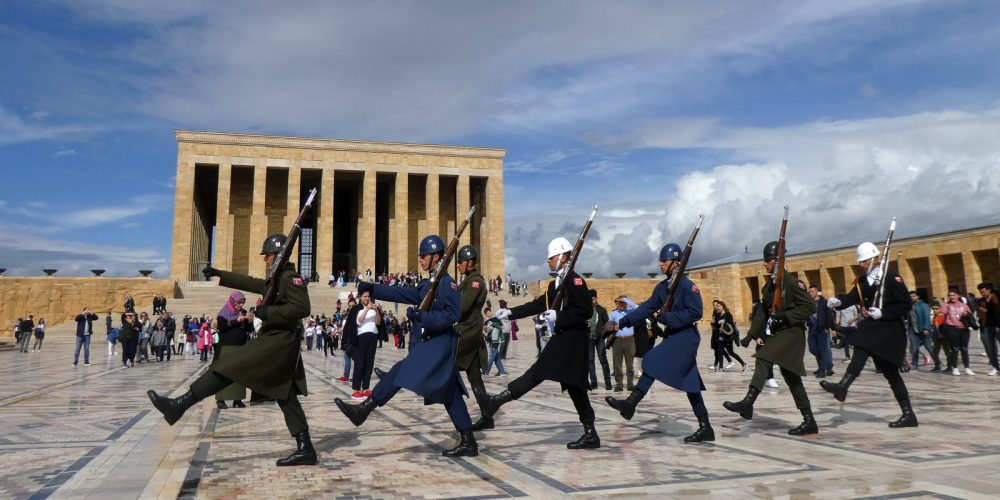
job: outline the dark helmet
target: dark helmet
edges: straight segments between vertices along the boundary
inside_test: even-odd
[[[778,241],[771,241],[764,246],[763,251],[763,259],[766,263],[766,261],[772,260],[777,258],[778,248]]]
[[[441,252],[445,251],[445,244],[439,235],[431,235],[424,238],[419,245],[419,256]]]
[[[273,234],[267,237],[264,242],[262,248],[260,255],[264,255],[270,253],[275,253],[279,252],[283,249],[286,242],[286,236],[283,234],[277,233],[279,234]]]
[[[682,250],[680,246],[674,243],[669,243],[662,247],[659,256],[659,261],[674,260],[679,260],[681,255]]]
[[[472,245],[464,245],[458,252],[456,258],[456,262],[461,262],[470,260],[474,259],[478,259],[478,250]]]

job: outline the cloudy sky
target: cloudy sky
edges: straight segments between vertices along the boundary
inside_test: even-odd
[[[684,242],[699,213],[707,216],[693,259],[695,264],[755,252],[778,232],[782,205],[790,204],[789,250],[815,248],[883,237],[891,216],[897,216],[899,237],[1000,223],[1000,64],[999,2],[880,0],[733,2],[550,1],[238,2],[99,0],[0,2],[0,52],[6,76],[0,80],[0,265],[11,274],[37,275],[44,266],[79,275],[96,266],[122,276],[144,267],[168,275],[176,159],[175,128],[504,147],[507,269],[520,279],[542,276],[546,244],[553,236],[575,237],[594,203],[601,209],[578,269],[601,275],[654,272],[656,251],[666,241]]]

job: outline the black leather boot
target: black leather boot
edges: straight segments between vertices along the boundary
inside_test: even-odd
[[[741,417],[748,420],[752,419],[753,413],[753,406],[755,401],[760,393],[760,390],[750,386],[746,395],[741,401],[735,402],[724,402],[723,406],[729,411],[739,413]]]
[[[502,405],[516,399],[509,389],[495,395],[487,395],[487,397],[483,399],[484,405],[481,409],[483,416],[492,418]]]
[[[643,398],[645,394],[637,390],[633,389],[627,398],[620,400],[608,395],[605,399],[608,405],[617,410],[626,420],[630,420],[633,416],[637,405]]]
[[[856,378],[852,373],[845,373],[841,381],[835,384],[824,380],[820,382],[821,387],[828,392],[834,395],[835,399],[841,402],[845,401],[847,396],[848,390],[850,386]]]
[[[714,441],[715,437],[714,430],[711,425],[707,414],[703,416],[698,416],[699,428],[691,435],[684,438],[684,442],[687,443],[707,441]]]
[[[362,425],[369,415],[377,406],[373,398],[367,398],[359,404],[351,404],[347,403],[336,397],[335,402],[338,407],[349,419],[356,427]]]
[[[472,425],[471,430],[475,431],[479,431],[492,429],[495,427],[495,423],[492,417],[482,415],[479,420]]]
[[[233,405],[231,405],[235,408],[246,408],[246,405],[241,401],[243,400],[234,400]]]
[[[377,367],[373,367],[373,373],[375,374],[378,379],[382,379],[386,372],[385,372],[381,369]]]
[[[805,408],[801,408],[800,411],[803,417],[803,422],[798,426],[789,430],[788,434],[797,436],[811,434],[818,434],[818,427],[813,415],[810,407]]]
[[[294,436],[297,444],[296,450],[286,458],[278,459],[275,464],[278,466],[313,465],[317,464],[317,456],[310,439],[308,430],[299,433]]]
[[[600,448],[601,445],[600,440],[593,423],[584,423],[584,434],[577,440],[567,444],[567,449],[595,449]]]
[[[225,402],[226,401],[218,400],[217,403],[217,408],[221,410],[222,409],[227,409],[228,407]]]
[[[442,452],[442,455],[446,457],[459,457],[464,456],[473,457],[478,455],[478,446],[472,430],[460,431],[460,442],[456,447]]]
[[[169,398],[158,395],[154,390],[148,390],[147,395],[156,409],[162,413],[168,424],[172,425],[177,422],[190,407],[197,403],[198,399],[190,390],[176,398]]]
[[[902,410],[902,416],[897,420],[888,424],[889,428],[918,427],[918,422],[908,399],[898,402]]]

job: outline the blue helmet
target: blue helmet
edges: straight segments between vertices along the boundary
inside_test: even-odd
[[[439,235],[431,235],[424,238],[419,245],[419,256],[441,252],[445,252],[445,244]]]
[[[682,251],[680,246],[674,243],[669,243],[662,247],[659,256],[659,261],[674,260],[680,260],[681,253]]]

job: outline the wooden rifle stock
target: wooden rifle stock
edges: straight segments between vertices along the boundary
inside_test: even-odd
[[[679,277],[683,275],[686,269],[687,264],[693,248],[693,244],[699,232],[704,220],[704,215],[699,215],[699,221],[693,230],[682,254],[680,262],[672,276],[670,285],[667,297],[663,305],[660,310],[660,314],[670,311],[673,305],[674,300],[679,281]]]
[[[312,207],[318,189],[313,188],[309,193],[309,195],[301,211],[288,234],[284,245],[273,262],[268,274],[272,279],[262,298],[261,305],[266,306],[273,305],[278,289],[278,275],[285,267],[289,261],[294,247],[299,237],[301,226],[307,213]]]
[[[776,255],[775,264],[773,270],[774,295],[770,310],[771,315],[776,313],[782,306],[783,281],[785,262],[785,240],[788,221],[788,206],[784,206],[784,216],[781,224]]]
[[[875,284],[877,288],[873,297],[872,306],[881,309],[884,287],[885,278],[888,271],[890,245],[893,237],[897,218],[893,217],[891,221],[886,240],[879,264],[879,271],[878,282]]]
[[[549,309],[558,310],[565,296],[565,282],[570,273],[572,273],[581,251],[586,237],[592,225],[598,209],[597,205],[595,205],[590,216],[585,224],[577,241],[574,246],[567,263],[559,272],[557,276],[557,282],[555,295],[549,305]]]
[[[438,287],[440,283],[440,276],[450,263],[458,249],[459,242],[462,235],[469,224],[477,207],[473,205],[455,235],[449,243],[446,249],[443,257],[438,263],[431,275],[429,279],[429,288],[427,293],[420,304],[419,309],[425,312],[430,311]]]

